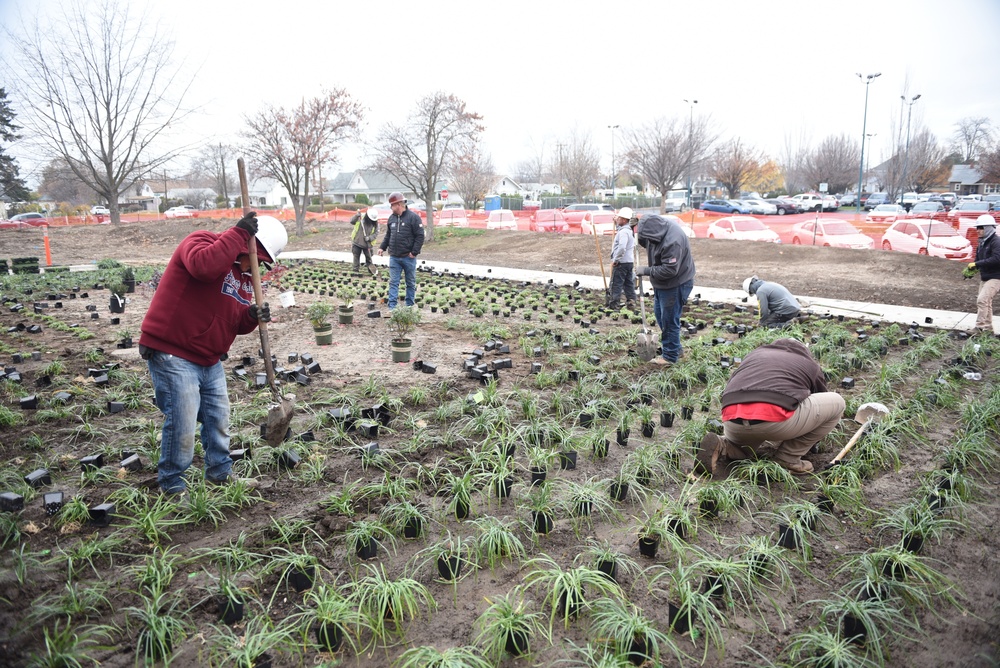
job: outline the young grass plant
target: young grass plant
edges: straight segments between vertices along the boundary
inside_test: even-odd
[[[69,621],[57,620],[51,627],[47,626],[43,628],[44,648],[31,654],[26,664],[27,668],[81,668],[92,665],[99,665],[97,658],[98,653],[106,648],[102,646],[111,639],[109,631],[106,627],[83,626],[74,627]]]
[[[652,566],[647,572],[654,572],[647,583],[650,593],[666,596],[675,608],[671,610],[671,629],[679,633],[691,632],[690,637],[696,646],[700,643],[704,646],[702,664],[707,660],[710,646],[715,646],[720,661],[725,651],[725,640],[722,628],[723,617],[709,595],[702,590],[702,583],[697,577],[693,567],[684,565],[682,561],[678,560],[675,569],[669,570],[660,566]]]
[[[587,565],[571,566],[565,568],[546,555],[525,561],[524,568],[530,569],[523,579],[526,587],[540,589],[542,597],[542,605],[550,609],[549,629],[551,633],[557,618],[561,618],[565,628],[569,627],[570,621],[590,609],[593,601],[592,596],[614,596],[620,598],[625,597],[618,584],[600,571]]]
[[[472,523],[478,533],[475,542],[478,564],[486,563],[493,572],[506,558],[517,562],[526,556],[526,549],[517,534],[517,524],[511,520],[504,520],[491,515],[475,519]]]
[[[481,655],[478,648],[473,646],[464,646],[452,647],[442,650],[432,646],[422,646],[418,647],[412,647],[404,652],[393,665],[397,668],[493,668],[494,664]]]
[[[851,639],[844,638],[837,632],[822,626],[808,629],[792,636],[785,650],[790,665],[795,666],[820,668],[826,666],[841,668],[875,668],[884,665],[881,658],[876,658],[855,644]]]
[[[377,567],[365,564],[368,574],[352,584],[350,595],[365,616],[367,626],[371,629],[374,640],[383,642],[392,636],[404,639],[406,618],[413,620],[419,617],[422,607],[429,613],[436,610],[436,604],[429,590],[418,581],[405,575],[395,579],[389,577],[381,563]]]
[[[837,592],[832,599],[811,601],[806,604],[811,607],[819,607],[820,619],[825,623],[827,628],[836,629],[842,639],[851,641],[864,647],[869,656],[880,663],[888,658],[888,644],[902,640],[914,640],[906,634],[919,632],[919,626],[904,614],[893,602],[877,598],[855,599]]]
[[[507,654],[517,657],[523,656],[530,653],[531,641],[536,635],[550,640],[550,635],[543,623],[543,613],[530,610],[524,598],[524,590],[518,584],[507,595],[497,597],[492,600],[487,598],[488,607],[477,620],[475,625],[478,630],[476,643],[481,646],[486,657],[496,664],[500,663]]]
[[[616,651],[617,655],[624,655],[633,665],[643,665],[650,661],[654,665],[665,665],[661,657],[669,651],[680,665],[687,658],[670,636],[660,631],[656,624],[646,616],[640,608],[629,602],[603,598],[593,602],[591,632],[597,638],[605,639]]]
[[[213,633],[206,634],[210,644],[208,653],[213,666],[232,666],[236,668],[256,668],[261,665],[270,665],[269,659],[273,659],[270,652],[281,650],[290,650],[294,647],[291,628],[274,625],[272,620],[265,615],[252,617],[242,628],[237,630],[222,624],[210,624]]]

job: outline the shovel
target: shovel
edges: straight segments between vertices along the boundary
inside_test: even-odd
[[[270,348],[266,321],[259,321],[258,326],[266,374],[267,384],[274,393],[275,403],[269,406],[265,424],[265,439],[271,447],[276,447],[284,440],[294,413],[294,395],[282,395],[276,383]],[[248,243],[254,298],[258,306],[263,305],[263,298],[255,237],[251,236]],[[240,157],[237,162],[241,189],[241,193],[244,215],[250,211],[247,179],[244,160]]]
[[[872,423],[877,422],[885,416],[889,414],[889,410],[885,405],[875,402],[860,405],[855,417],[855,421],[861,423],[861,426],[844,447],[823,470],[828,470],[839,464],[850,451],[863,433],[869,428]]]
[[[654,342],[646,327],[646,313],[644,303],[642,276],[637,274],[639,298],[642,321],[641,330],[637,338],[636,350],[639,358],[644,362],[648,362],[660,353],[659,344]],[[638,248],[635,248],[635,262],[634,266],[638,269],[639,259]]]
[[[607,280],[603,263],[603,259],[596,229],[596,222],[592,228],[592,230],[595,241],[595,245],[600,265],[605,293],[605,307],[610,307],[610,293],[608,287]]]

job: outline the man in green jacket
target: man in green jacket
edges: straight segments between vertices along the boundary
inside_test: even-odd
[[[368,271],[373,276],[378,275],[372,260],[372,243],[376,239],[378,231],[378,219],[377,210],[373,207],[369,207],[365,213],[358,212],[350,221],[353,226],[351,236],[353,260],[353,270],[356,275],[360,273],[360,255],[364,254]]]

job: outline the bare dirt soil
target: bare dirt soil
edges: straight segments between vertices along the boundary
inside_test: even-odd
[[[509,316],[475,318],[462,302],[448,314],[422,309],[424,320],[414,335],[414,358],[438,365],[433,375],[390,360],[385,319],[365,317],[386,279],[355,278],[341,265],[304,262],[298,266],[361,288],[353,325],[336,325],[333,346],[316,346],[303,310],[322,296],[296,289],[296,307],[274,310],[270,344],[281,366],[296,366],[302,353],[311,353],[323,368],[297,391],[293,436],[312,431],[317,441],[285,443],[303,457],[299,468],[283,472],[259,437],[258,425],[267,397],[233,375],[243,356],[258,357],[258,336],[238,337],[225,364],[233,407],[233,447],[251,447],[257,470],[241,463],[237,469],[260,479],[259,502],[226,513],[222,522],[166,524],[181,511],[164,516],[159,547],[139,529],[137,512],[122,505],[111,527],[58,526],[34,495],[16,517],[21,537],[0,536],[0,665],[24,666],[39,654],[60,615],[34,619],[25,615],[63,596],[68,579],[90,589],[108,585],[107,600],[72,618],[75,630],[97,622],[116,625],[107,647],[89,652],[103,667],[135,666],[139,626],[122,611],[141,604],[136,570],[164,548],[180,557],[170,590],[188,625],[172,666],[238,665],[209,655],[229,635],[215,624],[218,567],[198,550],[244,544],[265,559],[236,576],[248,599],[248,615],[285,627],[303,598],[266,567],[283,549],[317,556],[320,580],[339,585],[369,574],[343,543],[350,521],[376,519],[387,498],[359,499],[358,487],[398,478],[416,479],[415,467],[457,470],[472,449],[485,448],[509,407],[514,425],[525,423],[525,401],[533,397],[543,417],[562,423],[578,439],[604,432],[613,442],[604,460],[581,450],[576,470],[548,472],[560,496],[573,485],[612,477],[639,449],[682,444],[682,470],[693,464],[687,446],[698,441],[719,409],[716,392],[724,380],[723,357],[746,353],[735,325],[754,326],[749,314],[699,303],[686,310],[685,363],[670,371],[652,370],[628,355],[637,327],[596,309],[592,335],[576,324],[524,306]],[[23,297],[26,312],[0,311],[0,328],[43,323],[42,333],[8,332],[0,356],[23,374],[22,384],[1,384],[0,404],[23,418],[0,431],[1,491],[18,488],[20,477],[42,466],[52,471],[53,489],[95,505],[154,480],[160,415],[153,406],[147,371],[134,349],[116,348],[122,328],[137,333],[153,291],[143,284],[131,295],[120,325],[109,325],[108,292],[91,288],[80,273],[81,291],[54,309],[48,294]],[[851,556],[898,542],[898,535],[878,529],[875,521],[927,492],[949,449],[962,437],[965,406],[995,397],[996,342],[984,339],[973,363],[985,380],[964,381],[955,358],[972,355],[970,341],[923,328],[912,338],[903,330],[850,320],[837,325],[848,338],[843,353],[862,347],[859,331],[872,338],[887,336],[885,354],[863,368],[837,368],[830,382],[854,406],[870,397],[889,364],[903,375],[884,399],[903,427],[895,437],[900,461],[864,480],[862,508],[839,507],[820,521],[808,560],[788,552],[793,587],[753,594],[759,609],[721,602],[725,654],[709,651],[704,666],[780,664],[795,635],[821,624],[817,601],[848,593]],[[999,612],[1000,490],[996,433],[988,436],[992,465],[965,471],[972,490],[968,503],[949,508],[946,517],[957,521],[921,553],[953,586],[959,605],[945,604],[936,592],[933,607],[906,608],[919,630],[887,629],[892,652],[872,664],[924,668],[998,665]],[[797,294],[974,312],[975,285],[960,278],[961,263],[900,254],[695,240],[698,286],[736,288],[751,273],[780,282]],[[523,583],[527,571],[516,558],[492,571],[485,566],[453,587],[411,561],[418,552],[446,534],[475,538],[474,527],[449,517],[435,480],[411,493],[434,517],[425,539],[400,541],[377,560],[394,579],[407,574],[428,588],[439,609],[407,624],[406,639],[360,653],[323,654],[310,634],[272,651],[275,666],[327,665],[391,666],[409,646],[450,647],[477,643],[476,620],[491,602]],[[664,547],[654,561],[638,557],[635,531],[640,517],[653,506],[633,500],[616,505],[617,516],[586,520],[563,513],[548,536],[529,530],[527,461],[519,444],[513,497],[501,502],[485,490],[475,498],[473,517],[496,516],[514,524],[529,556],[546,555],[568,568],[589,540],[605,541],[643,566],[674,570],[680,555]],[[599,275],[592,236],[489,232],[427,243],[422,258]],[[166,263],[177,243],[194,229],[224,229],[231,221],[178,220],[152,224],[53,229],[50,234],[56,264],[90,263],[109,257],[133,264]],[[818,480],[806,477],[799,487],[756,488],[748,510],[701,522],[688,544],[722,558],[741,556],[744,539],[775,534],[771,513],[785,503],[813,498]],[[620,406],[639,389],[654,394],[654,413],[691,404],[693,416],[643,438],[634,423],[628,447],[614,446],[614,419],[581,430],[576,419],[586,400],[611,397]],[[510,356],[513,368],[502,370],[490,424],[480,433],[470,421],[485,411],[468,407],[469,397],[483,388],[460,369],[469,352],[500,336],[512,347],[509,354],[486,353],[486,362]],[[392,465],[363,465],[356,448],[372,439],[341,432],[324,414],[333,407],[364,408],[389,399],[396,415],[376,438]],[[702,665],[703,638],[667,632],[667,593],[648,590],[648,573],[622,576],[624,595],[689,655],[680,665]],[[535,637],[530,658],[500,661],[500,666],[551,666],[573,654],[570,644],[599,643],[585,614],[566,627],[557,621],[551,642]],[[332,222],[290,239],[289,250],[349,250],[346,224]],[[40,233],[31,230],[0,233],[0,257],[42,255]],[[821,469],[858,428],[847,418],[809,459]],[[540,359],[546,373],[582,369],[583,382],[542,385],[529,366]],[[694,489],[682,475],[654,482],[652,490],[674,500]],[[353,518],[328,510],[328,500],[350,488],[356,480]],[[421,295],[464,284],[422,272],[417,278]],[[113,536],[122,540],[110,553],[80,562],[83,547]],[[121,364],[107,388],[96,387],[87,370],[113,361]],[[102,475],[81,476],[79,458],[99,451],[107,456]],[[43,314],[80,327],[64,331],[30,312],[34,298],[51,302]],[[138,451],[145,467],[138,473],[116,469],[122,450]],[[49,412],[18,409],[18,398],[36,392]],[[138,400],[122,414],[108,414],[105,402],[125,396]],[[824,320],[808,318],[797,333],[825,337]],[[531,589],[527,607],[549,617],[542,590]],[[57,391],[73,394],[67,413],[55,413]],[[44,386],[40,376],[56,360],[66,366]],[[688,389],[680,390],[685,365],[694,370]],[[232,628],[237,640],[249,628],[244,621]],[[516,291],[498,299],[506,307],[516,301]],[[467,285],[490,291],[490,282],[467,281]],[[595,295],[581,295],[578,304],[597,303]],[[281,526],[294,536],[281,543]],[[607,258],[611,238],[600,239]],[[414,388],[427,391],[418,404]]]

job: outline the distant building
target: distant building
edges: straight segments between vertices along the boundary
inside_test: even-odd
[[[982,172],[973,165],[969,164],[953,165],[948,181],[948,190],[959,196],[976,194],[981,195],[1000,194],[1000,184],[982,182]]]

